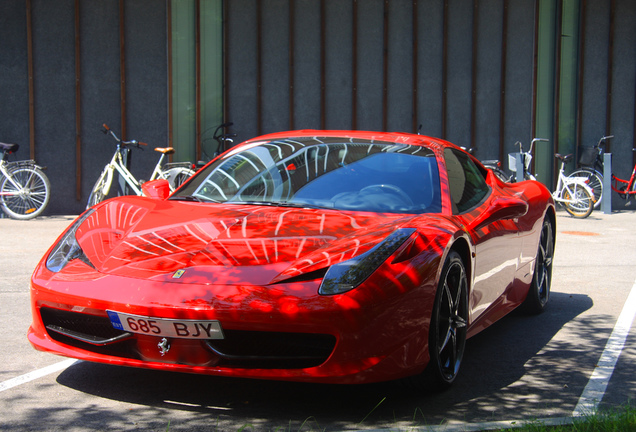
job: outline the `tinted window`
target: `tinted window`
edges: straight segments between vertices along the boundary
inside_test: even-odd
[[[489,192],[489,188],[482,173],[479,169],[473,162],[468,155],[455,149],[447,148],[445,151],[445,158],[450,190],[451,200],[453,207],[453,213],[462,213],[467,211],[476,206],[485,199]]]

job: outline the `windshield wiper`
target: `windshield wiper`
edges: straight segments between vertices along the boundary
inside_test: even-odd
[[[301,208],[324,209],[333,209],[332,207],[320,206],[306,203],[298,202],[283,202],[261,201],[227,201],[226,204],[233,204],[256,205],[270,206],[277,207]]]
[[[170,197],[170,200],[189,201],[192,202],[204,202],[203,200],[198,197],[190,195],[177,195],[179,196],[174,196]]]

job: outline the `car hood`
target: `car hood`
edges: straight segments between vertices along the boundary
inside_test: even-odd
[[[92,213],[77,230],[76,238],[87,258],[99,273],[172,282],[189,283],[263,285],[307,274],[364,253],[413,217],[401,215],[348,212],[329,210],[270,207],[250,205],[205,204],[170,201],[158,201],[135,197],[125,197],[106,202]]]

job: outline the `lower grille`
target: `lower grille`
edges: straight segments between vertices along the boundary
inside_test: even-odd
[[[117,357],[197,365],[205,364],[229,368],[286,369],[298,369],[318,366],[326,361],[331,354],[336,344],[336,337],[326,334],[250,331],[223,329],[225,339],[194,340],[173,339],[173,346],[187,350],[176,354],[174,360],[159,355],[159,351],[156,347],[160,338],[144,335],[138,335],[115,329],[107,317],[42,307],[39,313],[50,337],[59,342],[88,351]],[[157,354],[157,358],[148,358],[154,354]]]
[[[225,339],[207,340],[207,346],[223,359],[220,366],[251,368],[273,368],[290,369],[314,367],[324,363],[331,354],[335,346],[336,340],[334,336],[325,334],[250,331],[224,330]]]
[[[103,317],[67,311],[48,308],[41,308],[41,315],[44,325],[50,330],[61,332],[67,331],[71,334],[75,334],[79,336],[84,336],[89,340],[93,340],[97,343],[106,343],[112,339],[117,339],[130,334],[116,329],[112,325],[108,317]]]
[[[50,308],[42,307],[40,313],[44,326],[52,339],[65,344],[97,353],[129,358],[139,358],[132,346],[131,334],[114,328],[108,317],[104,317]]]

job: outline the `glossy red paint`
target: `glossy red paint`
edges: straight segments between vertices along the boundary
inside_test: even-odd
[[[380,213],[309,208],[292,208],[224,203],[212,204],[166,200],[160,192],[153,197],[122,197],[99,204],[78,228],[75,236],[88,262],[76,258],[60,271],[54,272],[45,266],[49,251],[32,274],[31,286],[33,322],[27,336],[36,349],[85,360],[130,366],[227,376],[338,383],[359,383],[394,379],[420,373],[429,361],[428,330],[442,265],[450,249],[460,250],[469,274],[469,337],[517,307],[525,298],[531,281],[542,222],[555,211],[548,191],[536,181],[505,185],[484,169],[490,190],[487,198],[468,212],[453,216],[443,152],[451,143],[420,135],[341,131],[295,131],[259,137],[227,151],[220,159],[258,143],[291,137],[344,137],[428,147],[437,157],[442,198],[441,212],[429,214]],[[252,332],[284,339],[296,335],[333,337],[334,344],[317,364],[288,367],[284,365],[232,364],[200,340],[171,338],[169,351],[162,353],[158,348],[161,336],[135,334],[122,344],[120,351],[62,336],[44,322],[42,312],[107,320],[107,310],[146,317],[187,320],[218,320],[224,332]],[[318,290],[327,268],[367,253],[398,228],[416,229],[358,288],[337,295],[319,295]],[[287,165],[294,172],[300,167]]]

